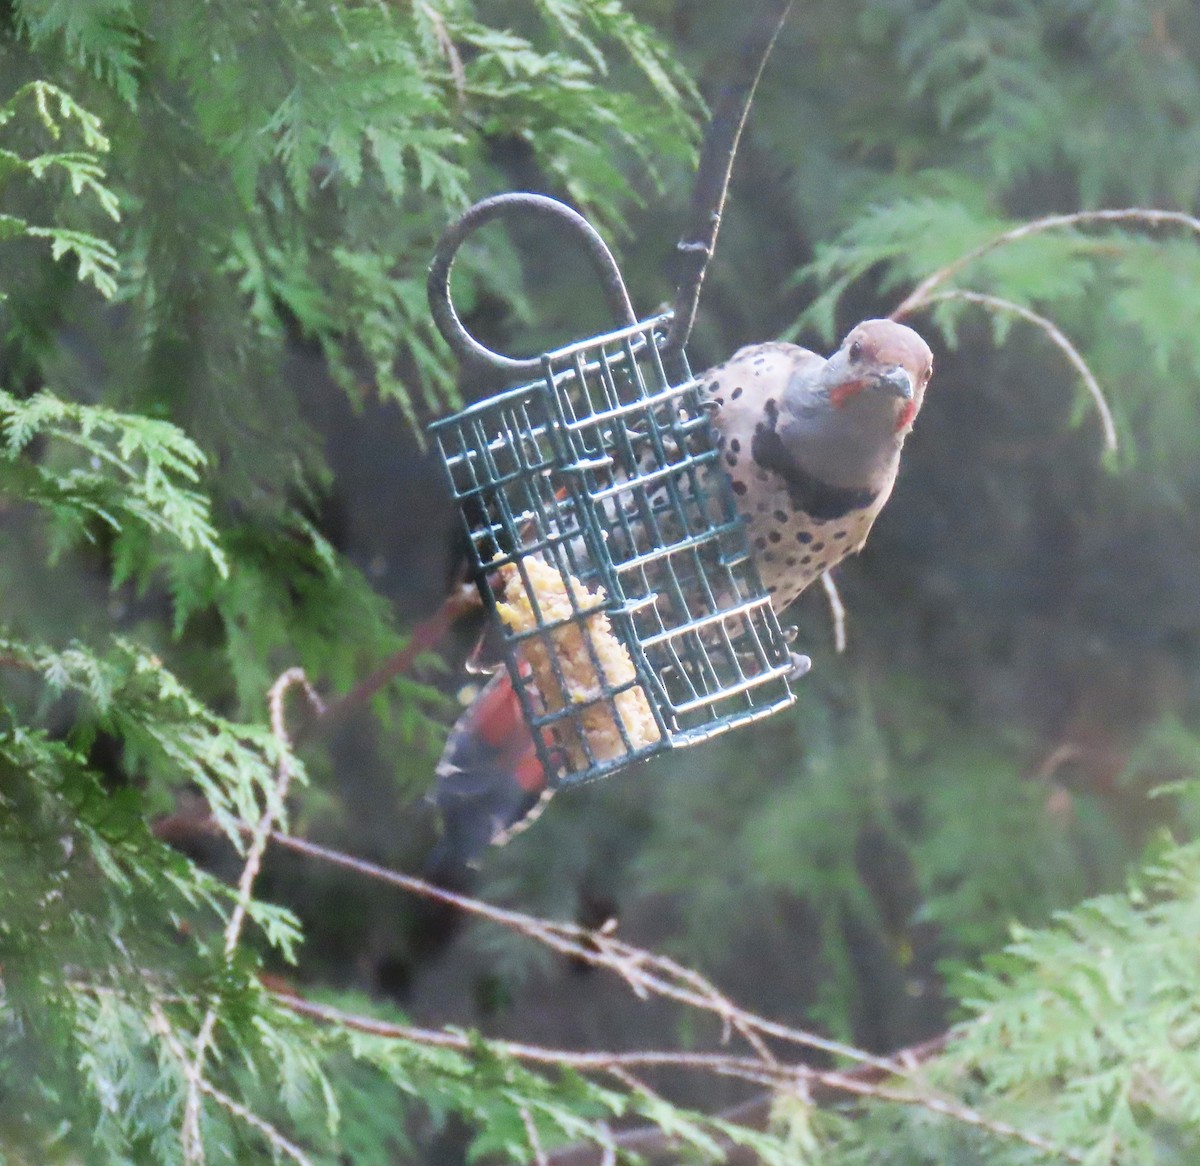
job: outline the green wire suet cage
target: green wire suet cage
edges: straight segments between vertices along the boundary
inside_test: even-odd
[[[502,631],[506,666],[551,786],[586,781],[658,752],[693,744],[780,710],[794,701],[788,680],[797,668],[762,583],[716,445],[698,382],[690,375],[685,356],[668,345],[671,314],[636,321],[611,254],[584,218],[545,196],[509,194],[473,206],[444,236],[430,271],[430,301],[439,329],[462,359],[488,362],[524,382],[430,426],[469,539],[474,576],[488,610]],[[532,211],[564,220],[582,236],[622,327],[529,360],[514,360],[484,349],[462,326],[449,299],[449,271],[464,237],[494,216]]]

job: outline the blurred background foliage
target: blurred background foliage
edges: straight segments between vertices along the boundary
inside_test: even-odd
[[[792,612],[816,664],[795,712],[750,732],[560,799],[539,826],[485,866],[485,883],[561,910],[601,902],[730,984],[797,1018],[813,1015],[876,1048],[893,1047],[939,1030],[945,1021],[944,969],[997,947],[1014,922],[1042,923],[1055,909],[1114,886],[1161,829],[1188,832],[1171,799],[1147,800],[1147,791],[1190,772],[1196,753],[1198,616],[1195,451],[1200,245],[1187,230],[1064,228],[1018,241],[965,268],[948,286],[987,292],[1049,316],[1079,346],[1110,398],[1122,445],[1105,458],[1099,425],[1073,369],[1037,328],[952,301],[910,319],[935,345],[936,377],[895,493],[865,552],[837,575],[849,612],[849,651],[834,655],[824,596],[810,591]],[[922,278],[1023,220],[1099,207],[1149,206],[1195,213],[1200,189],[1193,143],[1200,128],[1200,18],[1190,4],[884,3],[799,5],[786,26],[757,97],[690,355],[699,368],[746,343],[783,333],[824,351],[858,319],[892,310]],[[672,39],[711,96],[722,74],[722,48],[739,34],[739,14],[717,4],[664,11]],[[631,286],[665,299],[662,257],[679,217],[678,197],[638,211],[622,254]]]
[[[0,168],[0,211],[26,225],[0,244],[0,385],[15,407],[45,388],[62,401],[180,427],[142,436],[205,505],[171,494],[170,522],[107,521],[102,486],[38,520],[46,496],[5,470],[0,612],[11,641],[102,643],[114,631],[141,644],[223,717],[262,722],[266,688],[283,668],[300,663],[328,697],[350,690],[440,604],[455,570],[457,527],[420,432],[439,412],[496,386],[460,382],[426,315],[423,273],[441,226],[470,200],[507,188],[541,189],[577,204],[609,235],[641,312],[666,302],[702,117],[746,28],[744,6],[705,0],[359,3],[11,0],[0,4],[0,100],[39,77],[56,82],[98,120],[75,146],[103,161],[103,193],[79,173]],[[1056,911],[1121,888],[1130,870],[1195,833],[1194,794],[1149,795],[1194,774],[1200,734],[1200,240],[1183,228],[1066,226],[1012,243],[962,268],[946,286],[989,294],[1053,319],[1088,361],[1112,405],[1121,447],[1109,456],[1083,386],[1061,352],[1030,324],[950,298],[910,319],[933,343],[937,371],[894,495],[865,552],[837,574],[849,614],[849,650],[835,655],[824,597],[815,589],[791,613],[815,665],[792,712],[732,737],[557,798],[537,826],[488,858],[473,885],[482,896],[595,926],[614,916],[629,939],[694,963],[745,1006],[887,1051],[943,1032],[963,996],[987,998],[1031,968],[1073,968],[1065,950],[1018,949],[990,988],[964,988],[968,969]],[[1188,0],[816,0],[796,5],[760,86],[691,348],[693,368],[720,361],[742,344],[784,335],[826,352],[857,319],[890,312],[924,277],[1023,220],[1108,206],[1200,211],[1200,10]],[[314,994],[362,993],[415,1019],[570,1047],[715,1043],[720,1034],[504,933],[284,855],[268,857],[259,892],[294,912],[306,938],[294,967],[267,951],[267,966]],[[470,629],[302,747],[311,783],[296,795],[293,830],[387,865],[417,871],[437,834],[423,797],[461,685]],[[537,231],[489,228],[462,253],[454,293],[473,331],[503,351],[534,353],[607,324],[584,262]],[[472,1125],[403,1118],[396,1080],[343,1065],[356,1161],[458,1161]],[[140,787],[148,811],[186,813],[179,771],[134,765],[119,726],[29,696],[25,716],[72,741],[105,789]],[[846,1162],[1004,1161],[969,1131],[931,1132],[929,1116],[900,1112],[836,1134]],[[78,470],[95,453],[69,436],[107,416],[66,414],[8,442],[48,471]],[[55,147],[49,123],[30,113],[0,124],[4,148],[26,159]],[[743,1093],[666,1076],[656,1083],[683,1102],[715,1110]],[[189,838],[187,852],[220,875],[238,869],[228,842]],[[1195,859],[1161,869],[1150,898],[1184,893]],[[1072,933],[1082,943],[1102,916],[1132,948],[1138,927],[1095,910]],[[1155,1161],[1188,1161],[1193,1142],[1161,1136]],[[73,248],[28,226],[81,232]]]

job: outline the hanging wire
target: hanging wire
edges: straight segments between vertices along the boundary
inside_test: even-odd
[[[755,92],[770,53],[793,5],[793,0],[765,0],[739,53],[734,72],[720,94],[703,145],[684,231],[675,249],[682,273],[673,306],[673,320],[661,352],[668,361],[683,352],[694,325],[704,277],[714,249],[726,200],[733,164]]]

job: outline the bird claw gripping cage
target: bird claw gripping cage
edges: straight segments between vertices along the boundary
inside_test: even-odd
[[[796,667],[758,574],[713,435],[701,386],[689,373],[685,356],[668,345],[669,313],[637,321],[614,260],[598,234],[576,212],[545,196],[509,193],[478,203],[446,231],[430,267],[429,291],[434,320],[456,354],[529,379],[430,426],[469,537],[473,571],[486,607],[502,628],[506,666],[551,786],[591,780],[641,758],[703,740],[781,709],[793,701],[788,679]],[[585,244],[621,327],[531,359],[517,360],[492,352],[469,335],[454,311],[449,292],[450,267],[465,237],[494,217],[525,212],[550,216],[574,229]]]

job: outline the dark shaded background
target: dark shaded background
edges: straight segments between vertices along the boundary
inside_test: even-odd
[[[468,886],[484,897],[592,925],[617,917],[624,938],[693,963],[744,1006],[884,1051],[940,1033],[953,1015],[957,973],[1003,942],[1011,924],[1044,922],[1054,909],[1116,885],[1161,831],[1190,832],[1190,807],[1147,794],[1193,768],[1200,703],[1200,428],[1200,303],[1178,240],[1157,232],[1141,255],[1144,284],[1113,275],[1102,247],[1076,286],[1051,252],[1033,251],[1003,277],[1067,330],[1096,369],[1117,414],[1123,450],[1105,459],[1098,425],[1060,351],[1020,324],[999,339],[983,315],[913,320],[935,347],[936,371],[894,494],[865,551],[836,575],[849,613],[849,650],[838,657],[820,589],[803,596],[791,614],[814,664],[794,710],[720,741],[559,796],[537,826],[488,858]],[[1190,2],[999,4],[980,0],[799,3],[762,81],[689,355],[701,369],[743,344],[787,334],[824,352],[857,320],[891,311],[959,227],[953,208],[982,225],[1098,206],[1155,205],[1196,213],[1200,184],[1200,11]],[[302,446],[322,466],[288,502],[356,566],[407,629],[436,611],[456,570],[458,527],[435,464],[403,411],[370,389],[348,396],[282,305],[287,359],[261,376],[295,411],[259,417],[260,398],[206,396],[203,382],[141,373],[114,395],[214,431],[220,504],[251,528],[263,506],[251,473]],[[456,1024],[566,1048],[714,1047],[717,1027],[635,999],[620,983],[428,904],[274,853],[259,890],[297,911],[307,935],[299,967],[276,969],[309,990],[356,990],[395,1003],[420,1025]],[[364,705],[305,744],[315,786],[298,807],[298,831],[384,865],[419,871],[438,833],[425,796],[442,737],[423,723],[405,734]],[[226,633],[199,616],[173,641],[162,588],[107,590],[103,547],[68,559],[47,576],[10,514],[9,604],[39,628],[97,616],[161,643],[172,664],[223,708],[245,702],[216,662]],[[520,282],[467,280],[468,324],[484,341],[522,355],[597,331],[608,324],[583,262],[535,230],[502,242],[498,228],[481,235],[474,263]],[[684,217],[690,172],[678,157],[666,157],[663,195],[632,165],[625,231],[609,229],[639,311],[651,313],[672,295],[669,255]],[[658,27],[711,97],[746,13],[719,0],[646,0],[629,6]],[[806,310],[831,281],[804,265],[854,245],[856,226],[928,200],[928,231],[868,256],[837,302],[832,330]],[[65,308],[45,326],[55,386],[96,396],[114,375],[111,351]],[[565,192],[515,130],[483,130],[477,198],[503,187]],[[453,721],[472,635],[464,629],[418,670],[446,699],[424,706],[441,729]],[[653,1081],[676,1098],[711,1109],[740,1100],[740,1088],[666,1078]],[[428,1133],[429,1161],[456,1161],[460,1139],[455,1131]],[[183,303],[200,349],[209,323],[202,300]],[[1169,352],[1144,320],[1173,320]],[[194,352],[183,344],[159,358],[172,372]],[[396,379],[416,383],[410,354],[400,351]],[[432,231],[450,212],[417,202]],[[346,691],[350,677],[321,676],[326,691]],[[419,271],[429,249],[397,258]],[[493,386],[460,383],[468,402]],[[230,856],[200,851],[220,871]],[[104,319],[122,333],[120,306]],[[292,663],[285,644],[269,660]]]
[[[1016,327],[998,347],[983,319],[964,321],[954,349],[933,329],[937,371],[894,496],[863,555],[837,572],[849,613],[849,651],[836,657],[823,595],[807,594],[792,612],[816,668],[800,687],[799,709],[728,739],[561,796],[535,828],[486,861],[474,885],[481,894],[594,924],[615,916],[626,939],[692,960],[741,1003],[793,1023],[825,1025],[873,1050],[891,1050],[941,1032],[950,1017],[944,974],[1002,940],[1010,923],[1043,921],[1052,908],[1113,886],[1156,828],[1180,825],[1172,808],[1145,795],[1185,767],[1197,711],[1198,546],[1192,425],[1174,450],[1155,449],[1156,411],[1181,404],[1130,399],[1121,381],[1106,383],[1121,420],[1127,455],[1119,471],[1104,465],[1098,424],[1080,406],[1070,369],[1040,335]],[[948,169],[988,169],[966,126],[940,126],[928,101],[906,101],[892,42],[863,36],[887,6],[803,6],[787,29],[768,70],[742,153],[691,356],[696,367],[790,328],[812,292],[791,278],[853,206],[917,180],[903,146]],[[274,887],[306,917],[309,970],[394,998],[419,1022],[473,1024],[490,1033],[566,1047],[655,1047],[680,1039],[679,1016],[637,1000],[620,984],[429,908],[280,862]],[[340,544],[413,621],[434,611],[456,552],[456,526],[432,464],[394,409],[347,410],[313,367],[303,365],[307,416],[328,442]],[[409,758],[399,790],[392,758],[374,756],[367,718],[339,730],[331,764],[346,808],[335,837],[346,848],[415,870],[433,835],[418,793],[432,754]],[[480,305],[468,322],[481,337],[521,354],[604,327],[581,262],[529,235],[519,239],[533,324],[520,326],[500,300]],[[682,185],[631,214],[631,233],[615,240],[639,309],[648,312],[669,296],[668,260],[687,192]],[[997,203],[1015,217],[1078,207],[1081,174],[1063,154],[1073,129],[1062,124],[1063,143],[1044,143],[1047,161],[1010,180]],[[1110,61],[1087,19],[1062,10],[1041,31],[1084,85],[1077,97],[1118,117],[1127,98],[1104,83]],[[658,15],[711,94],[724,65],[719,48],[738,28],[726,5],[659,6]],[[881,289],[882,267],[853,284],[838,308],[838,335],[859,318],[889,312],[906,288]],[[1194,87],[1200,21],[1180,7],[1147,6],[1167,21],[1174,62]],[[735,1101],[738,1088],[673,1081],[675,1095],[707,1107]],[[519,150],[497,142],[497,156],[516,186],[542,187]],[[1099,201],[1116,204],[1140,194],[1115,166]],[[460,683],[465,639],[447,647],[446,691]],[[683,1041],[710,1047],[720,1034],[688,1020]],[[807,329],[800,338],[827,352],[830,342]],[[1152,67],[1154,46],[1143,44],[1139,69]],[[874,117],[880,144],[860,140]]]

